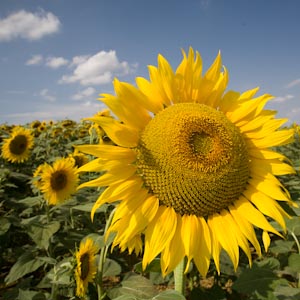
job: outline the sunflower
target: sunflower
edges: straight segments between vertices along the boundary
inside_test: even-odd
[[[106,104],[117,118],[98,117],[89,119],[101,126],[115,145],[81,145],[77,149],[97,157],[79,170],[102,172],[100,177],[82,184],[79,188],[88,187],[107,187],[98,198],[91,212],[92,219],[97,208],[104,203],[120,201],[108,232],[115,232],[114,245],[126,250],[140,249],[136,241],[143,237],[144,242],[143,265],[144,269],[156,256],[161,255],[161,268],[164,275],[169,274],[186,256],[187,270],[192,260],[202,275],[206,277],[212,257],[220,274],[220,253],[223,248],[228,254],[236,270],[239,262],[239,247],[245,252],[251,265],[250,243],[260,256],[261,250],[254,228],[260,227],[266,251],[269,243],[269,233],[281,235],[269,222],[269,217],[273,219],[285,230],[284,218],[289,216],[277,201],[284,201],[293,204],[288,192],[277,179],[276,175],[293,174],[294,170],[283,155],[273,151],[271,147],[283,145],[292,141],[293,129],[278,130],[287,120],[274,118],[277,112],[263,109],[272,96],[268,94],[256,96],[257,88],[240,93],[233,91],[225,91],[228,81],[228,72],[222,65],[220,52],[204,75],[202,75],[202,61],[199,53],[190,48],[188,55],[183,50],[183,58],[175,73],[164,56],[158,55],[158,67],[149,66],[150,81],[140,77],[136,79],[137,87],[114,79],[115,95],[103,94],[100,100]]]
[[[40,189],[44,194],[45,199],[48,201],[48,204],[55,205],[63,203],[67,199],[71,197],[71,195],[75,193],[79,181],[77,169],[74,165],[74,161],[69,158],[62,158],[57,160],[52,164],[54,165],[44,164],[40,171],[40,184],[39,182]]]
[[[81,153],[76,149],[75,149],[73,153],[69,154],[69,158],[73,160],[74,161],[74,165],[79,168],[80,167],[87,163],[89,160],[87,156],[85,154]]]
[[[21,163],[29,159],[30,153],[29,149],[30,150],[33,146],[34,144],[33,139],[34,139],[29,129],[26,129],[20,126],[16,126],[18,127],[14,127],[9,138],[5,139],[4,140],[2,147],[2,157],[13,163]]]
[[[97,269],[96,262],[96,256],[95,256],[99,249],[94,243],[91,238],[87,238],[81,242],[78,250],[75,255],[77,264],[75,271],[75,278],[77,287],[76,290],[76,295],[80,297],[84,297],[87,291],[88,285],[89,282],[93,282],[93,280],[96,274]]]

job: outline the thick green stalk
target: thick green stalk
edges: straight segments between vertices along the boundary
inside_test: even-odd
[[[291,234],[295,241],[298,249],[298,253],[300,256],[300,244],[297,237],[294,232],[291,232]],[[298,277],[298,288],[300,288],[300,273],[299,271],[297,275]]]
[[[184,273],[185,265],[185,259],[183,259],[178,265],[175,269],[174,271],[175,289],[178,292],[182,295],[185,296],[185,277]]]
[[[105,246],[101,248],[100,253],[98,265],[97,274],[97,288],[98,300],[102,300],[105,296],[105,292],[103,288],[103,270],[106,257],[109,246],[105,245]],[[110,225],[112,221],[114,215],[115,209],[110,213],[108,220],[107,218],[105,229],[104,232],[104,238]]]

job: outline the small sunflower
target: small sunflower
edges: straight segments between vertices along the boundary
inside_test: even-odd
[[[76,295],[83,298],[86,294],[89,282],[93,282],[93,280],[96,274],[97,269],[96,262],[96,256],[95,256],[99,249],[94,243],[91,238],[86,238],[85,241],[81,242],[78,250],[75,255],[76,257],[76,261],[77,265],[75,270],[76,290]]]
[[[77,167],[74,166],[74,161],[69,158],[62,158],[55,161],[53,165],[45,164],[40,171],[40,176],[41,180],[40,185],[40,189],[44,194],[45,199],[48,201],[48,204],[53,205],[61,204],[63,202],[67,199],[71,197],[71,195],[75,193],[77,188],[79,179],[78,176]]]
[[[261,248],[253,227],[261,228],[265,250],[269,243],[269,232],[281,235],[268,221],[269,216],[285,229],[284,217],[289,216],[277,201],[284,201],[293,205],[288,192],[276,177],[277,175],[292,174],[294,170],[283,155],[269,149],[292,142],[294,129],[278,130],[287,120],[275,118],[276,112],[264,109],[265,104],[273,97],[267,94],[256,96],[257,88],[240,93],[233,91],[225,92],[228,81],[228,72],[222,65],[220,53],[203,76],[201,55],[190,48],[188,55],[183,51],[183,60],[174,72],[164,56],[158,55],[158,67],[149,66],[150,81],[140,77],[136,79],[137,86],[115,80],[114,85],[116,95],[104,94],[100,100],[108,106],[117,118],[97,117],[89,119],[102,127],[115,145],[84,145],[77,147],[80,151],[99,157],[79,169],[81,171],[102,171],[100,178],[84,183],[79,187],[106,187],[105,191],[100,195],[91,212],[92,218],[97,208],[104,203],[120,201],[108,232],[116,232],[113,245],[122,249],[139,249],[140,237],[144,239],[143,268],[147,266],[156,256],[161,255],[161,268],[164,275],[169,274],[186,256],[187,270],[192,259],[202,275],[206,276],[212,257],[220,273],[220,253],[223,248],[232,260],[235,270],[239,264],[239,248],[245,252],[251,265],[250,242],[260,256]]]
[[[30,153],[30,149],[34,146],[34,141],[33,143],[34,138],[31,133],[31,131],[20,126],[17,126],[12,130],[10,138],[4,139],[4,141],[2,147],[2,157],[13,163],[21,163],[29,159]]]
[[[69,154],[69,158],[73,160],[74,161],[74,165],[79,168],[80,167],[86,164],[86,162],[87,164],[89,160],[88,158],[85,154],[81,153],[76,149],[75,149],[73,153]]]

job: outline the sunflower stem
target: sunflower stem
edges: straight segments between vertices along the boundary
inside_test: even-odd
[[[177,266],[174,271],[175,289],[175,291],[179,292],[180,294],[184,296],[185,294],[185,277],[184,273],[185,263],[185,259],[183,259]]]
[[[105,260],[107,253],[109,245],[105,245],[105,246],[101,248],[100,253],[98,266],[97,275],[97,288],[98,300],[102,300],[105,296],[105,292],[103,288],[103,271]],[[105,228],[104,231],[104,238],[105,236],[107,231],[112,221],[114,215],[115,209],[110,213],[110,214],[106,222]]]
[[[291,232],[291,234],[295,241],[298,249],[298,253],[300,256],[300,244],[298,239],[294,232]],[[298,272],[298,288],[300,288],[300,272]]]

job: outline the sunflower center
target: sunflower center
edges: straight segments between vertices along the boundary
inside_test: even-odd
[[[161,204],[173,207],[176,212],[182,215],[191,214],[204,217],[222,210],[238,199],[246,187],[250,174],[248,153],[246,144],[237,127],[227,119],[223,113],[211,107],[202,104],[190,103],[180,103],[169,107],[158,113],[147,125],[142,133],[137,149],[137,170],[150,192],[157,196]]]
[[[27,147],[27,140],[26,136],[22,135],[16,135],[13,140],[10,142],[9,147],[10,152],[16,155],[19,155],[23,154]]]
[[[56,191],[61,190],[65,188],[67,184],[67,176],[64,172],[60,170],[53,173],[50,180],[51,186],[52,189]]]
[[[89,255],[88,253],[84,253],[80,258],[81,266],[81,274],[80,279],[84,281],[88,275],[89,273]]]

